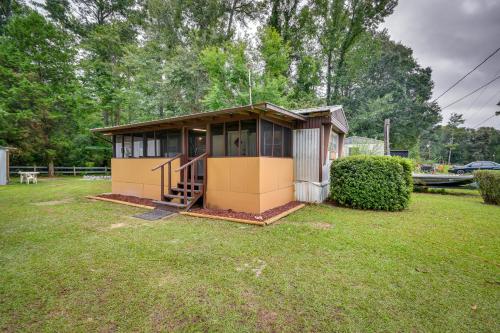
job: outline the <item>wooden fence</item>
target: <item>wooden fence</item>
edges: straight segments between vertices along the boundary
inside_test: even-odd
[[[72,176],[81,175],[95,175],[102,174],[106,175],[110,174],[111,170],[109,167],[79,167],[74,166],[70,167],[54,167],[54,171],[55,175],[74,175]],[[34,166],[10,166],[9,174],[12,176],[17,175],[19,171],[30,172],[38,172],[42,175],[48,175],[48,167]]]

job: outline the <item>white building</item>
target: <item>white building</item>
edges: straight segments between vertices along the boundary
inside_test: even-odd
[[[345,139],[345,143],[344,150],[345,156],[362,155],[384,155],[384,141],[365,137],[356,136],[352,136]]]

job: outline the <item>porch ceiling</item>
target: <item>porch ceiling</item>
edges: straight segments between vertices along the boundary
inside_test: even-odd
[[[272,104],[264,102],[256,104],[236,107],[209,112],[205,112],[173,117],[152,121],[142,122],[116,126],[91,129],[92,132],[97,132],[106,135],[129,132],[132,130],[143,131],[159,129],[177,128],[185,126],[202,126],[211,123],[234,120],[244,117],[255,115],[261,115],[278,120],[286,122],[301,121],[305,121],[306,117]]]

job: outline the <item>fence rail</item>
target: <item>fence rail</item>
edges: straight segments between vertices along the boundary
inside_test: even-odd
[[[111,172],[111,168],[107,167],[81,167],[74,166],[70,167],[54,167],[54,173],[57,175],[71,175],[96,174],[103,174],[107,175]],[[9,171],[9,175],[17,175],[19,171],[24,172],[38,172],[42,175],[48,175],[48,167],[42,166],[10,166]]]

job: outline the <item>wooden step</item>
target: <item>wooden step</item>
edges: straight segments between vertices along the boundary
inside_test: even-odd
[[[177,187],[179,188],[183,188],[185,187],[183,182],[178,182]],[[195,181],[194,186],[195,187],[201,188],[203,185],[203,183],[196,183]],[[191,184],[192,183],[188,182],[187,187],[189,189],[191,188]]]
[[[184,188],[174,187],[170,189],[174,192],[179,192],[183,193],[185,190]],[[194,189],[194,193],[197,194],[201,193],[201,189]],[[189,187],[187,190],[188,194],[191,194],[191,190]]]
[[[187,207],[189,205],[190,201],[189,199],[187,204],[181,203],[171,202],[154,200],[153,202],[158,208],[162,209],[167,208],[171,208],[175,210],[179,209],[183,209]]]
[[[164,198],[168,201],[169,200],[179,199],[180,200],[184,200],[184,195],[182,194],[164,194]],[[186,197],[188,201],[193,198],[191,195],[191,193],[188,189],[188,194]],[[195,191],[194,196],[198,195],[200,192]]]

